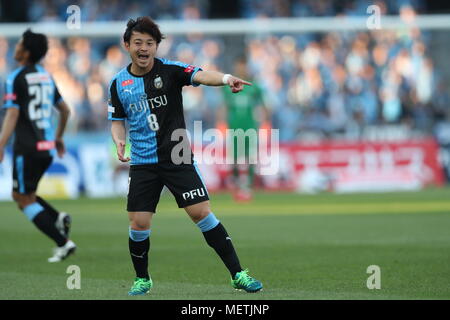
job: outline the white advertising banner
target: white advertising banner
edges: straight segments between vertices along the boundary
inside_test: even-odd
[[[4,158],[2,162],[0,164],[0,200],[12,200],[11,196],[12,190],[12,154],[8,152],[5,152]]]
[[[89,144],[81,145],[78,150],[82,169],[82,173],[86,194],[89,197],[108,197],[114,195],[113,172],[111,164],[111,157],[108,144],[102,144]]]
[[[66,152],[62,158],[55,156],[51,165],[42,178],[38,186],[37,193],[40,196],[51,199],[66,199],[70,198],[73,199],[78,197],[80,192],[79,188],[81,181],[79,163],[74,153]]]

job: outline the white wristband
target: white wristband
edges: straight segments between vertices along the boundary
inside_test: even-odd
[[[228,84],[228,81],[231,76],[231,74],[224,74],[224,75],[222,79],[223,84],[226,85]]]

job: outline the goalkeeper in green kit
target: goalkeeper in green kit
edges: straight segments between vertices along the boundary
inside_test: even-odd
[[[248,201],[252,199],[252,189],[254,181],[255,171],[255,161],[257,158],[258,149],[257,140],[252,141],[249,137],[251,131],[255,132],[257,138],[257,130],[267,123],[267,110],[264,105],[262,91],[256,82],[252,81],[252,86],[249,86],[238,95],[233,93],[227,88],[223,87],[224,101],[225,107],[218,114],[218,127],[225,126],[229,129],[234,130],[233,141],[227,141],[228,144],[233,143],[233,148],[226,152],[233,151],[234,159],[233,158],[234,197],[236,201]],[[236,60],[234,67],[234,74],[245,79],[249,78],[246,61],[243,57]],[[244,145],[237,145],[244,143]]]

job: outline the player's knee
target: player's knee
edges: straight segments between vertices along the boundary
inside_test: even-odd
[[[208,207],[210,206],[203,208],[202,209],[200,213],[200,219],[202,219],[206,217],[211,213],[211,209]]]
[[[11,194],[13,200],[17,203],[18,203],[19,199],[19,194],[15,192],[12,192],[12,196]]]
[[[32,194],[20,194],[16,192],[13,192],[12,195],[13,200],[14,200],[20,209],[22,209],[27,206],[35,202],[36,200],[35,196]]]
[[[17,206],[22,210],[25,205],[25,203],[23,195],[19,194],[20,193],[13,192],[12,195],[13,200],[16,202]]]
[[[129,212],[129,217],[130,227],[134,230],[146,230],[150,228],[151,226],[151,222],[153,213],[145,212]]]
[[[211,212],[209,206],[206,206],[199,208],[193,212],[192,212],[190,216],[191,216],[192,220],[196,223],[202,220],[208,216]]]
[[[148,230],[150,227],[150,223],[149,221],[139,220],[132,220],[130,223],[130,225],[131,229],[136,230]]]

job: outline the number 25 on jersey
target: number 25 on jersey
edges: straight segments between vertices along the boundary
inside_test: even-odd
[[[42,84],[43,85],[35,85],[29,86],[28,92],[30,96],[34,96],[35,97],[29,101],[28,109],[29,117],[31,121],[36,121],[36,125],[41,129],[49,127],[51,123],[49,123],[52,111],[52,104],[50,100],[50,95],[52,94],[52,90],[51,86]]]

